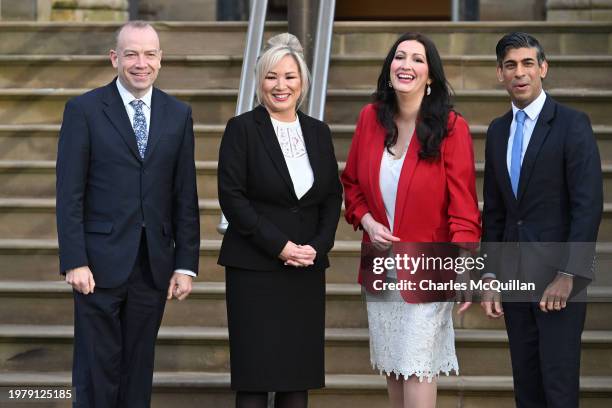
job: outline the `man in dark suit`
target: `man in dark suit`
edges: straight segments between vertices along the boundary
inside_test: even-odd
[[[513,242],[512,248],[530,247],[535,242],[556,242],[571,248],[573,244],[594,248],[602,213],[603,201],[601,165],[598,149],[587,115],[558,103],[543,91],[542,82],[547,73],[548,65],[542,48],[536,39],[526,33],[513,33],[503,37],[497,44],[497,75],[512,99],[512,109],[492,122],[488,128],[485,157],[483,228],[483,243],[486,247],[491,242]],[[570,300],[577,287],[584,288],[593,277],[590,262],[576,262],[577,253],[565,253],[546,276],[546,271],[527,268],[520,249],[519,256],[498,264],[501,269],[511,262],[524,279],[546,277],[541,293],[531,301],[501,303],[499,294],[481,302],[488,317],[497,318],[504,315],[508,333],[517,407],[578,407],[581,336],[585,321],[586,303]],[[483,280],[490,281],[495,275],[485,274]]]
[[[60,133],[57,163],[57,217],[61,272],[74,291],[75,317],[73,379],[76,397],[74,406],[103,408],[122,407],[150,407],[155,343],[166,300],[175,297],[182,301],[190,292],[192,277],[197,274],[199,255],[199,217],[194,156],[193,126],[190,107],[152,86],[161,66],[161,51],[157,34],[151,25],[140,22],[129,22],[118,31],[116,49],[110,51],[110,58],[119,76],[109,84],[67,101]]]

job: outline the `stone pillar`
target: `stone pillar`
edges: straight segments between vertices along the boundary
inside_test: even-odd
[[[128,4],[128,0],[52,0],[51,13],[50,17],[52,21],[76,21],[80,22],[93,21],[104,21],[123,22],[129,20]]]
[[[612,0],[547,0],[547,21],[612,21]]]

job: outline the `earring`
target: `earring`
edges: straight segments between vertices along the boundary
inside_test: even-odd
[[[389,88],[393,88],[392,82],[389,80],[388,82],[388,86]]]
[[[431,88],[429,84],[428,83],[426,91],[426,95],[429,96],[431,93]]]

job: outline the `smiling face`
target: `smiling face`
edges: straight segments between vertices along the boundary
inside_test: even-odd
[[[540,94],[542,90],[542,81],[546,76],[548,66],[546,60],[539,64],[537,58],[537,48],[523,48],[509,49],[506,53],[500,66],[497,67],[497,76],[499,81],[503,83],[513,102],[519,109],[523,109],[536,99]]]
[[[136,97],[139,98],[146,94],[153,85],[158,75],[161,64],[162,51],[160,50],[159,39],[154,29],[150,27],[137,28],[131,27],[125,27],[119,35],[116,50],[110,50],[110,56],[113,67],[117,69],[119,79],[122,85]]]
[[[396,92],[424,95],[426,86],[431,83],[429,76],[429,69],[426,56],[426,51],[424,45],[415,40],[407,40],[402,42],[398,45],[390,67],[390,78],[392,86]]]
[[[292,55],[285,55],[271,70],[267,72],[261,85],[261,93],[263,105],[267,108],[271,115],[277,119],[282,120],[294,120],[297,103],[302,91],[302,84],[299,67]]]

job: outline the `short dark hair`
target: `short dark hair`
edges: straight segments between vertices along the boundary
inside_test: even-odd
[[[544,51],[537,39],[529,34],[522,32],[513,32],[502,37],[497,44],[496,49],[497,62],[500,67],[509,49],[528,48],[535,48],[537,52],[537,56],[538,64],[541,65],[546,59]]]

